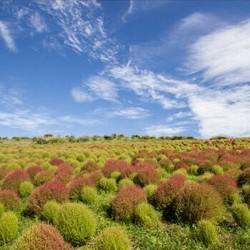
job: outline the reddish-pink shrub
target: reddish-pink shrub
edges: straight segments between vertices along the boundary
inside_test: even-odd
[[[70,197],[76,199],[80,198],[81,192],[84,186],[94,186],[94,183],[92,179],[90,178],[80,177],[76,177],[70,184],[69,190],[70,196]]]
[[[222,199],[220,195],[211,185],[193,183],[191,184],[187,184],[183,186],[179,194],[176,198],[174,206],[175,216],[183,222],[189,223],[191,224],[196,223],[200,220],[204,219],[206,220],[219,218],[222,214],[224,208],[223,205]]]
[[[0,204],[1,202],[4,206],[6,210],[12,210],[18,208],[20,201],[20,199],[17,193],[13,190],[6,190],[8,189],[0,191]]]
[[[28,209],[38,214],[43,210],[43,207],[46,202],[50,200],[54,200],[58,202],[63,202],[69,199],[69,193],[67,188],[62,182],[58,181],[55,180],[44,184],[36,188],[31,194],[28,201]]]
[[[42,171],[43,170],[42,167],[38,166],[31,166],[26,169],[26,170],[32,180],[34,180],[35,175]]]
[[[179,169],[182,168],[188,170],[189,168],[189,166],[185,161],[181,160],[179,161],[175,164],[175,169]]]
[[[73,167],[66,163],[63,163],[59,165],[57,170],[55,174],[55,179],[60,181],[66,184],[67,183],[70,181],[71,181],[74,169],[73,168]]]
[[[109,178],[113,172],[117,171],[121,173],[125,167],[126,168],[129,165],[127,161],[123,160],[108,159],[105,164],[102,170],[105,176]]]
[[[134,185],[130,185],[122,188],[117,194],[112,203],[112,208],[113,214],[116,219],[127,220],[132,220],[134,216],[134,213],[136,208],[140,203],[147,202],[146,194],[145,193],[143,189]]]
[[[89,178],[94,184],[96,186],[98,184],[102,177],[104,177],[104,176],[101,170],[96,170],[92,172],[91,171]]]
[[[96,162],[92,161],[87,161],[82,168],[82,170],[85,170],[89,172],[93,171],[98,169],[98,166]]]
[[[47,182],[52,180],[54,177],[54,172],[50,170],[44,170],[40,172],[35,175],[34,180],[34,184],[37,186],[39,186]]]
[[[54,158],[52,159],[48,162],[52,165],[58,166],[64,163],[65,163],[62,159],[58,158]]]
[[[208,184],[213,186],[220,194],[225,201],[228,201],[229,197],[230,199],[231,194],[237,190],[237,184],[235,180],[230,176],[226,174],[222,174],[220,175],[216,175],[211,177],[207,182]]]
[[[181,188],[184,184],[185,180],[185,176],[177,174],[175,174],[170,178],[161,183],[155,192],[153,198],[154,202],[156,206],[157,207],[161,209],[169,209],[171,208],[176,197],[179,193]]]
[[[0,180],[1,180],[7,175],[10,173],[10,170],[4,168],[0,168]]]
[[[141,186],[144,186],[150,184],[158,184],[160,181],[161,177],[158,171],[152,166],[147,165],[147,166],[142,167],[137,169],[137,175],[135,181],[137,183]]]
[[[25,171],[21,169],[16,169],[5,177],[3,181],[3,189],[9,189],[13,190],[18,191],[19,189],[20,184],[25,181],[29,181],[30,179],[29,174]]]
[[[34,250],[34,249],[39,250],[45,249],[50,250],[72,250],[73,248],[65,241],[63,237],[57,229],[51,225],[43,223],[39,223],[32,226],[21,236],[17,239],[12,247],[13,250],[27,249]]]

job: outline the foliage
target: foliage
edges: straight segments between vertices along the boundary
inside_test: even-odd
[[[103,177],[99,182],[98,186],[103,190],[106,192],[116,192],[118,188],[117,187],[116,181],[114,179],[110,178]]]
[[[196,233],[199,240],[202,241],[208,248],[208,246],[217,244],[219,242],[217,233],[216,226],[211,222],[207,220],[202,220],[197,223],[197,228]]]
[[[20,203],[20,199],[18,195],[15,191],[11,190],[3,190],[1,191],[0,192],[0,202],[3,204],[5,209],[8,210],[13,210],[18,208]]]
[[[141,186],[143,187],[144,186],[150,184],[158,184],[160,182],[160,178],[161,178],[159,173],[154,167],[149,165],[145,165],[138,169],[136,179],[135,177],[135,182]]]
[[[17,237],[18,227],[18,219],[16,215],[12,212],[4,212],[0,218],[0,242],[1,244],[5,244],[10,242],[15,239],[16,235]]]
[[[63,202],[67,200],[69,196],[67,187],[62,183],[58,181],[54,181],[43,184],[42,186],[36,188],[32,193],[28,200],[28,209],[38,214],[42,212],[44,204],[48,201],[50,200],[54,200],[58,202]]]
[[[113,201],[112,205],[112,209],[114,217],[119,220],[130,220],[134,218],[135,209],[139,204],[147,201],[146,195],[143,189],[134,185],[132,186],[133,185],[129,186],[126,186],[119,191]]]
[[[81,199],[84,203],[88,204],[92,205],[90,204],[95,204],[97,202],[98,198],[98,194],[96,189],[95,188],[86,186],[86,187],[83,188],[81,192]]]
[[[142,203],[138,205],[135,211],[135,219],[138,223],[146,226],[149,227],[155,226],[159,224],[159,218],[157,213],[154,208],[150,204],[146,203]]]
[[[56,228],[55,228],[51,225],[43,223],[39,223],[32,226],[19,237],[14,244],[11,249],[12,250],[46,250],[72,250],[72,247],[66,242],[64,240],[62,236]]]
[[[33,184],[29,181],[25,181],[21,183],[19,189],[19,193],[22,198],[27,198],[32,192],[34,188]]]
[[[61,206],[59,203],[53,200],[49,200],[51,201],[47,201],[43,207],[42,215],[45,220],[49,222],[51,222],[55,224],[57,219],[58,213]]]
[[[130,241],[126,232],[122,227],[118,226],[112,226],[107,228],[106,228],[102,231],[101,232],[97,238],[96,245],[97,249],[100,250],[130,250],[131,248],[131,246]]]
[[[220,195],[211,186],[203,184],[186,184],[182,189],[177,198],[175,204],[175,209],[177,218],[182,221],[191,224],[196,223],[200,220],[208,220],[212,219],[217,220],[222,214],[224,209]]]
[[[39,172],[35,175],[34,180],[34,184],[37,186],[39,186],[47,182],[52,180],[54,177],[54,172],[50,170],[44,170]]]
[[[79,203],[64,203],[59,210],[58,217],[56,222],[56,226],[63,235],[64,235],[65,239],[75,245],[78,245],[83,243],[89,238],[95,234],[97,222],[94,213],[84,205]]]
[[[20,184],[25,181],[29,181],[30,179],[29,174],[25,171],[21,169],[16,169],[5,177],[3,183],[3,189],[8,189],[16,191],[20,190],[19,189]]]
[[[232,208],[232,213],[234,218],[238,225],[239,225],[244,228],[250,228],[250,211],[247,206],[248,205],[242,204],[234,204]]]

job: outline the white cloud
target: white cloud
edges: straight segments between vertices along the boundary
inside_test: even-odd
[[[15,43],[11,35],[8,25],[4,22],[0,21],[0,38],[1,36],[3,40],[8,48],[9,49],[13,51],[16,51],[16,48]]]
[[[48,125],[50,125],[55,124],[55,120],[52,119],[45,114],[37,113],[33,113],[29,110],[15,110],[17,111],[9,112],[0,112],[0,125],[7,126],[11,128],[16,128],[21,129],[32,132],[36,132],[40,129]]]
[[[160,8],[169,2],[168,0],[159,0],[155,1],[149,0],[130,0],[129,2],[129,6],[127,10],[124,14],[122,18],[123,22],[126,22],[129,15],[131,15],[135,13],[135,12],[142,11],[151,11],[155,9],[159,9]]]
[[[20,93],[18,93],[18,91],[12,88],[7,88],[0,84],[0,94],[1,98],[0,100],[0,104],[6,107],[14,106],[19,105],[21,105],[23,102],[20,97]]]
[[[68,116],[63,116],[58,119],[66,123],[71,124],[90,125],[94,125],[102,123],[101,122],[100,120],[92,118],[81,118],[74,116],[66,115]]]
[[[126,119],[143,119],[149,117],[150,115],[149,111],[143,108],[137,107],[126,107],[128,108],[124,108],[112,109],[106,113],[106,116],[109,117],[113,118],[114,117],[122,117]]]
[[[47,30],[47,26],[44,19],[42,17],[38,12],[36,12],[30,16],[30,24],[34,29],[35,27],[36,32],[40,32],[39,33],[43,32]]]
[[[249,82],[250,76],[250,19],[237,24],[224,27],[217,30],[207,35],[203,36],[192,45],[189,50],[189,56],[187,62],[187,68],[193,73],[201,72],[204,82],[213,81],[212,84],[228,85]]]
[[[151,125],[153,126],[146,127],[144,130],[147,135],[158,136],[168,136],[181,135],[185,130],[185,128],[181,127],[170,127],[166,125]]]
[[[93,101],[97,99],[102,99],[108,101],[114,102],[118,102],[117,99],[118,96],[117,91],[116,85],[111,81],[105,78],[98,76],[94,76],[92,77],[91,77],[84,83],[81,86],[75,87],[71,90],[71,94],[73,98],[76,102],[84,102]]]

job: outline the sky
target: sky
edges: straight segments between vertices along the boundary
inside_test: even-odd
[[[236,137],[250,136],[250,1],[167,0],[161,1],[153,0],[7,0],[1,0],[0,5],[0,136],[32,136],[43,135],[47,133],[78,136],[87,135],[103,135],[112,134],[166,136],[182,135],[200,138],[208,138],[221,135]]]

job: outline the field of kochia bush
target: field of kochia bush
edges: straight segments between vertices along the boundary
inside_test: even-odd
[[[87,250],[95,250],[184,249],[233,249],[250,250],[250,138],[239,138],[237,139],[193,140],[144,140],[63,143],[42,145],[18,142],[14,143],[6,142],[0,143],[0,250],[66,250],[70,249]]]

